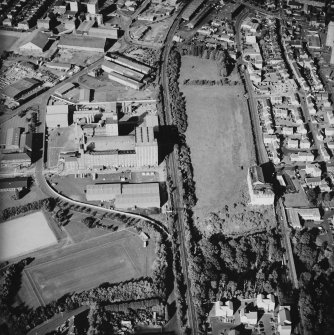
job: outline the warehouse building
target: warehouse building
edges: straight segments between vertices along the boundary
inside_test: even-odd
[[[79,103],[84,103],[82,104],[88,103],[90,102],[91,96],[91,90],[86,88],[80,88],[79,95]]]
[[[47,45],[49,41],[49,35],[45,34],[38,30],[34,30],[36,31],[32,32],[27,41],[22,44],[18,49],[22,52],[28,52],[36,54],[37,53],[42,53],[47,50],[46,49]]]
[[[71,49],[80,51],[99,52],[104,53],[104,52],[106,41],[104,38],[100,38],[85,36],[62,35],[60,38],[59,42],[58,47],[62,49]]]
[[[120,74],[116,73],[109,73],[108,76],[109,79],[119,83],[125,86],[127,86],[136,90],[138,90],[141,88],[143,84],[137,81],[126,77]]]
[[[48,128],[67,127],[68,127],[69,124],[68,119],[68,105],[51,105],[47,106],[46,120],[46,124]]]
[[[99,152],[100,151],[113,151],[115,150],[135,153],[135,137],[132,135],[128,135],[126,136],[95,136],[89,139],[86,144],[86,148],[91,151]]]
[[[158,148],[157,141],[154,137],[153,127],[138,127],[135,132],[136,142],[136,157],[137,165],[142,166],[158,166]]]
[[[132,69],[138,72],[142,73],[146,75],[149,74],[149,73],[151,69],[150,67],[144,64],[142,64],[136,61],[125,57],[120,55],[110,54],[112,55],[106,56],[105,55],[105,59],[124,66],[128,68]]]
[[[46,61],[45,66],[51,69],[59,70],[61,71],[65,71],[65,72],[70,70],[71,68],[71,64],[67,63],[59,63],[51,62],[47,62]]]
[[[8,178],[0,179],[0,192],[4,192],[13,191],[17,190],[20,191],[25,188],[28,188],[28,178],[26,177],[18,177],[14,178]]]
[[[117,73],[121,75],[134,80],[138,82],[141,82],[144,77],[144,74],[119,64],[106,60],[104,60],[102,65],[101,68],[107,73]]]
[[[115,203],[115,207],[121,209],[128,209],[136,207],[141,208],[160,208],[160,198],[159,183],[145,183],[141,184],[122,184],[122,194],[116,196]]]
[[[86,190],[86,200],[89,201],[110,201],[116,198],[116,196],[120,195],[121,193],[121,184],[96,184],[94,185],[87,185]]]
[[[204,0],[195,0],[191,2],[184,11],[182,15],[182,19],[186,21],[189,21],[198,9],[204,2]]]
[[[59,94],[57,95],[62,96],[68,92],[75,87],[72,83],[67,83],[58,88],[55,92],[55,94]]]
[[[6,138],[6,144],[5,148],[8,150],[18,150],[20,147],[20,139],[23,128],[17,127],[15,128],[11,128],[7,129]]]
[[[118,27],[114,27],[110,25],[105,25],[100,25],[97,27],[93,27],[89,29],[88,34],[89,36],[94,37],[103,38],[114,39],[118,39],[119,35],[119,31],[120,31]]]
[[[20,153],[13,153],[3,154],[0,158],[0,166],[3,167],[9,168],[24,167],[29,167],[31,164],[31,158],[24,152]]]
[[[42,84],[40,81],[34,78],[24,78],[6,87],[2,90],[2,94],[7,97],[12,98],[10,99],[16,100],[33,90]]]

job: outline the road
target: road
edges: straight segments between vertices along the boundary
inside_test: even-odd
[[[299,286],[298,279],[295,266],[293,253],[292,250],[290,238],[290,230],[288,226],[288,222],[285,211],[284,205],[282,199],[279,199],[277,204],[276,207],[276,211],[282,232],[283,240],[285,248],[287,253],[288,259],[288,265],[290,276],[291,281],[293,284],[294,288],[298,289]]]
[[[247,70],[243,72],[244,74],[245,82],[246,86],[246,90],[248,94],[248,103],[251,120],[252,129],[255,143],[255,149],[257,160],[258,165],[268,162],[268,156],[266,150],[264,146],[262,134],[262,129],[260,125],[257,109],[257,103],[254,92],[252,83]],[[237,48],[239,52],[242,52],[241,33],[241,24],[244,19],[249,15],[249,11],[247,10],[241,13],[236,22],[235,28],[236,30],[236,36]],[[246,68],[246,64],[241,58],[238,63]]]
[[[298,288],[298,282],[290,238],[290,232],[284,206],[282,199],[278,199],[276,206],[276,212],[278,219],[279,226],[281,227],[282,233],[282,239],[285,246],[288,263],[289,271],[291,280],[295,288]],[[255,95],[253,91],[252,84],[247,71],[244,71],[246,84],[246,88],[248,92],[249,96],[249,101],[250,111],[252,119],[253,129],[256,141],[255,145],[256,145],[259,164],[263,163],[268,160],[267,153],[264,153],[265,150],[262,138],[262,130],[259,123],[259,119],[257,113],[257,109]],[[237,41],[237,46],[239,51],[242,51],[241,44],[240,28],[242,19],[245,19],[245,15],[241,15],[239,19],[236,23]]]

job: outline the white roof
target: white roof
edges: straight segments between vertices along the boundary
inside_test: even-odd
[[[47,107],[47,114],[51,115],[52,114],[68,114],[68,105],[50,105],[48,106]]]

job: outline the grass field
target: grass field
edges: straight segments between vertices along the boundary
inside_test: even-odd
[[[150,275],[152,270],[151,268],[155,257],[155,244],[154,239],[150,240],[149,245],[144,249],[143,243],[136,233],[128,230],[124,230],[116,233],[112,233],[107,234],[63,248],[57,249],[40,257],[35,260],[25,269],[21,288],[19,292],[19,300],[26,303],[27,305],[36,307],[40,304],[47,303],[62,296],[67,293],[78,292],[95,287],[105,282],[118,282],[140,277]]]
[[[48,225],[46,218],[42,212],[37,212],[12,220],[0,224],[0,261],[2,261],[21,256],[28,253],[57,243],[57,239]]]
[[[216,62],[188,56],[182,58],[181,72],[179,81],[181,90],[186,97],[188,121],[187,142],[191,150],[191,154],[194,171],[194,179],[196,183],[196,193],[198,200],[194,213],[199,217],[205,217],[209,212],[217,211],[227,204],[239,201],[241,192],[245,189],[246,181],[246,173],[252,159],[253,145],[247,104],[243,94],[242,86],[190,86],[182,85],[184,79],[205,79],[214,80],[219,78]]]

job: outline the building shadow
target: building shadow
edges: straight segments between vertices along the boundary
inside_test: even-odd
[[[157,135],[157,137],[159,148],[158,160],[159,164],[164,161],[164,160],[169,154],[173,152],[175,144],[179,143],[179,137],[177,128],[173,125],[174,126],[162,126],[159,128],[159,132]]]

